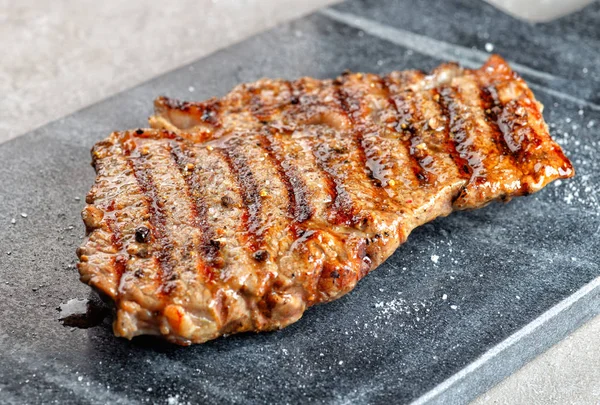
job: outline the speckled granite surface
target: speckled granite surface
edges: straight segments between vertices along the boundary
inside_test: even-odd
[[[598,140],[596,129],[600,114],[594,94],[598,94],[597,33],[586,25],[600,12],[596,4],[579,14],[540,29],[507,19],[491,8],[472,1],[406,3],[403,9],[420,11],[421,20],[406,18],[384,1],[375,8],[364,9],[364,3],[352,3],[339,7],[337,17],[349,12],[364,16],[347,22],[362,25],[362,30],[332,21],[336,14],[317,15],[262,35],[0,146],[0,174],[4,180],[0,203],[0,250],[0,292],[5,298],[0,307],[4,322],[0,331],[0,397],[5,402],[106,403],[232,401],[404,402],[421,397],[440,382],[459,374],[466,366],[598,276]],[[139,126],[151,109],[150,100],[159,93],[188,98],[190,85],[198,98],[221,94],[240,81],[252,80],[263,75],[293,77],[305,74],[330,78],[346,68],[379,72],[413,67],[428,69],[439,63],[423,45],[423,40],[399,29],[436,39],[428,43],[475,64],[484,55],[487,43],[503,50],[503,55],[527,68],[529,61],[506,44],[515,35],[547,48],[548,62],[523,75],[536,86],[537,97],[547,105],[546,114],[555,135],[573,159],[579,176],[531,197],[469,213],[455,215],[419,229],[387,263],[364,280],[354,292],[339,301],[310,311],[302,321],[283,331],[271,334],[238,336],[191,348],[173,348],[145,338],[130,342],[113,339],[107,324],[85,330],[62,328],[55,307],[71,298],[87,296],[88,290],[78,282],[72,264],[82,230],[79,217],[83,197],[94,177],[87,164],[89,147],[113,129]],[[596,312],[599,299],[593,289],[528,336],[461,383],[426,399],[448,403],[468,401]],[[558,31],[576,25],[581,29],[569,31],[573,49],[562,54]],[[511,35],[489,32],[489,21],[504,27]],[[444,40],[451,40],[464,48],[443,48]],[[475,30],[461,33],[469,16]],[[579,43],[589,47],[586,53],[574,48]],[[556,35],[546,43],[539,35]]]

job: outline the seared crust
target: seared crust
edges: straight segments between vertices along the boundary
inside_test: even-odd
[[[334,80],[300,79],[292,82],[266,79],[238,86],[224,98],[195,103],[160,98],[155,101],[156,113],[149,121],[154,129],[118,132],[96,145],[92,152],[97,178],[82,215],[89,235],[78,251],[81,279],[116,301],[115,335],[131,338],[141,334],[161,335],[178,344],[200,343],[230,333],[278,329],[298,320],[309,305],[334,300],[352,289],[355,283],[391,255],[415,227],[457,209],[474,209],[493,201],[536,192],[554,179],[573,176],[572,165],[550,137],[541,114],[541,107],[525,84],[499,56],[493,56],[480,70],[467,70],[453,64],[442,65],[429,75],[417,71],[395,72],[383,77],[371,74],[347,73]]]

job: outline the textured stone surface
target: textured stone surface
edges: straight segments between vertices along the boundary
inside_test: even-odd
[[[89,147],[115,129],[141,126],[151,109],[151,99],[158,94],[189,98],[192,85],[195,99],[224,94],[235,84],[267,75],[292,78],[303,75],[331,78],[346,68],[376,72],[410,68],[430,69],[443,61],[391,43],[318,14],[259,36],[128,91],[0,146],[0,175],[3,180],[0,196],[0,317],[3,321],[0,331],[0,401],[77,403],[189,401],[278,402],[309,400],[316,402],[407,402],[424,394],[599,275],[600,254],[598,190],[600,186],[597,127],[600,122],[600,109],[585,92],[598,87],[599,72],[593,53],[576,63],[558,53],[541,61],[537,67],[558,76],[555,65],[589,66],[586,78],[574,79],[572,96],[562,96],[561,78],[546,80],[537,75],[524,76],[539,87],[535,94],[547,107],[545,114],[555,136],[573,160],[578,172],[575,179],[550,186],[539,194],[503,205],[495,204],[474,212],[458,213],[418,229],[391,259],[361,282],[355,291],[338,301],[311,309],[299,323],[277,333],[240,335],[189,348],[176,348],[148,338],[126,341],[113,338],[108,322],[87,330],[64,328],[57,320],[56,306],[70,299],[88,297],[89,289],[77,281],[74,252],[84,231],[78,215],[94,175],[89,165]],[[464,402],[472,399],[594,313],[583,300],[576,309],[540,332],[486,372],[470,376],[472,382],[438,398]],[[506,18],[492,8],[476,2],[439,1],[427,11],[430,25],[426,34],[438,40],[452,40],[468,48],[481,46],[463,25],[448,25],[448,14],[461,11],[476,26]],[[510,32],[530,38],[531,44],[502,51],[512,61],[539,45],[555,24],[568,26],[600,11],[595,4],[579,14],[538,29],[511,19]],[[372,19],[393,16],[397,8],[411,11],[408,0],[393,6],[378,1],[379,14],[359,3],[346,4],[338,10],[361,13]],[[593,46],[593,29],[583,23],[571,34],[586,46]],[[420,33],[420,18],[403,22],[402,29]],[[501,48],[509,38],[488,34],[488,40]]]
[[[600,6],[596,3],[578,12],[546,24],[532,24],[517,20],[500,12],[492,6],[473,0],[430,1],[422,0],[397,2],[393,0],[367,0],[362,2],[350,2],[334,7],[339,10],[356,14],[381,22],[387,25],[419,34],[438,40],[486,52],[486,44],[493,45],[493,51],[502,55],[511,61],[536,69],[543,74],[535,76],[524,74],[526,78],[535,82],[572,95],[600,104],[600,30],[597,25],[600,20]]]

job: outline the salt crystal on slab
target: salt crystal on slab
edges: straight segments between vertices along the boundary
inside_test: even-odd
[[[572,193],[569,193],[568,195],[564,197],[564,201],[568,204],[571,205],[574,197]]]

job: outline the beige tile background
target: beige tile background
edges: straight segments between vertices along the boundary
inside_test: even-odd
[[[531,21],[538,22],[550,21],[563,15],[565,15],[580,9],[596,0],[485,0],[508,13],[519,18]]]
[[[0,0],[0,95],[0,142],[16,136],[136,84],[201,57],[279,23],[335,2],[331,0],[179,0],[172,1],[122,0]]]
[[[530,405],[566,405],[570,404],[585,405],[600,405],[600,317],[597,317],[580,328],[562,341],[506,379],[488,392],[477,399],[470,405]]]
[[[0,95],[0,143],[146,80],[289,19],[294,18],[335,1],[331,0],[181,0],[177,1],[113,0],[54,0],[0,0]],[[600,318],[596,318],[474,402],[478,405],[489,404],[600,404]]]

